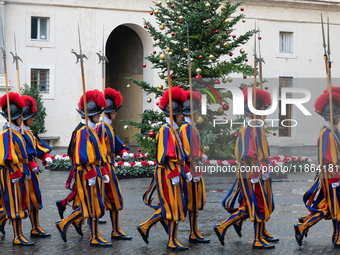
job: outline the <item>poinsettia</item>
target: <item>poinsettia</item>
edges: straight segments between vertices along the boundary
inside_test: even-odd
[[[56,169],[61,168],[72,169],[72,164],[71,159],[68,155],[64,154],[61,156],[57,154],[51,157],[53,161],[51,165],[50,166],[51,168]]]

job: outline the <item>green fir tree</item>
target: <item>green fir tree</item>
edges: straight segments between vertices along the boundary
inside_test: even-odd
[[[233,4],[227,2],[223,4],[216,0],[206,1],[184,0],[168,0],[164,3],[158,2],[152,7],[150,14],[155,16],[158,27],[153,26],[151,22],[144,20],[144,26],[154,40],[154,52],[145,58],[152,64],[153,69],[157,69],[160,78],[164,80],[164,85],[155,87],[146,82],[128,78],[145,91],[147,95],[155,93],[155,98],[159,98],[168,86],[167,71],[167,63],[165,56],[166,50],[171,57],[170,65],[172,86],[180,86],[185,89],[189,89],[188,64],[187,52],[190,47],[191,66],[193,82],[198,81],[194,89],[207,91],[206,87],[200,84],[207,82],[213,87],[221,81],[227,82],[231,73],[238,73],[242,77],[252,76],[253,68],[247,64],[247,55],[241,47],[254,35],[255,29],[242,34],[234,29],[238,22],[243,22],[245,17],[242,12],[241,3]],[[227,99],[232,99],[232,94],[227,91],[217,90],[222,100],[222,104],[217,107],[208,108],[203,123],[197,125],[201,136],[202,145],[206,150],[206,154],[212,159],[230,159],[234,153],[235,139],[234,134],[237,130],[232,130],[226,125],[212,126],[214,118],[224,116],[228,107]],[[141,114],[142,122],[126,120],[124,122],[135,127],[140,128],[142,132],[136,135],[138,143],[142,146],[143,150],[149,152],[151,156],[155,156],[155,139],[154,134],[158,131],[165,119],[164,114],[153,110],[149,110]],[[213,94],[214,98],[208,97],[208,105],[215,100],[220,104]]]
[[[42,96],[36,88],[28,86],[27,84],[24,84],[24,86],[21,90],[21,94],[30,96],[34,98],[36,103],[37,112],[35,116],[34,115],[34,120],[33,124],[31,128],[36,134],[41,134],[46,132],[45,125],[46,109],[43,104],[42,97]]]

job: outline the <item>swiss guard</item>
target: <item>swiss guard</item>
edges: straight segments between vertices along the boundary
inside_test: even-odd
[[[323,195],[323,192],[320,192],[320,187],[315,189],[315,185],[320,185],[320,182],[319,178],[322,177],[320,171],[317,171],[316,176],[313,183],[306,193],[305,194],[303,198],[303,199],[305,203],[308,199],[310,206],[312,202],[314,208],[320,208],[318,209],[325,207],[325,203],[326,201]],[[299,223],[303,223],[308,221],[313,217],[315,216],[315,212],[309,210],[309,214],[302,216],[298,218]],[[333,230],[332,241],[334,242],[336,234],[336,221],[332,219]],[[340,134],[339,130],[338,125],[334,125],[335,130],[335,134],[340,140]],[[332,87],[332,93],[335,93],[340,94],[340,87]],[[310,198],[310,194],[318,195],[318,198],[314,201]],[[302,232],[304,232],[304,237],[307,237],[308,229]],[[327,220],[331,219],[330,214],[329,217],[325,220]],[[324,129],[324,124],[321,128],[321,130]],[[322,219],[323,218],[318,218],[318,221]],[[327,92],[327,88],[324,92],[325,93]]]
[[[253,249],[271,249],[276,247],[270,244],[268,242],[277,242],[280,240],[275,238],[266,231],[265,225],[274,209],[274,205],[273,196],[271,188],[271,179],[269,153],[269,149],[263,125],[263,121],[259,115],[254,118],[247,104],[248,100],[248,86],[243,89],[245,108],[245,125],[239,133],[236,143],[235,154],[238,164],[237,177],[231,189],[221,204],[231,215],[228,219],[221,223],[215,225],[214,230],[222,245],[224,245],[224,238],[228,228],[241,220],[249,219],[254,225],[254,234]],[[266,110],[271,104],[271,99],[269,93],[258,88],[256,90],[256,104],[255,109],[260,110]],[[235,207],[235,201],[240,201],[239,208]]]
[[[157,105],[165,113],[166,121],[160,129],[156,138],[156,160],[157,164],[155,168],[154,178],[148,191],[144,196],[144,200],[147,205],[157,210],[148,220],[138,226],[137,229],[145,242],[148,243],[149,233],[150,229],[159,221],[164,220],[168,221],[168,241],[167,246],[168,250],[173,251],[187,250],[188,248],[183,246],[177,239],[177,229],[178,225],[177,221],[184,222],[187,211],[186,199],[186,181],[191,181],[192,177],[188,166],[185,167],[185,162],[188,158],[182,146],[181,141],[176,131],[182,120],[183,103],[187,101],[187,98],[182,90],[178,87],[172,87],[171,93],[173,122],[171,126],[169,92],[167,88]],[[153,199],[152,195],[157,187],[159,204],[155,205],[151,203]],[[150,191],[150,198],[147,197]]]
[[[110,88],[105,88],[105,97],[107,105],[104,112],[105,114],[104,120],[105,125],[104,138],[104,142],[102,141],[103,133],[103,122],[99,123],[97,127],[98,136],[104,145],[107,151],[106,158],[107,163],[106,168],[108,169],[109,183],[105,184],[105,195],[104,200],[105,208],[110,211],[110,215],[112,227],[111,239],[120,240],[130,240],[133,238],[127,235],[120,229],[119,222],[119,211],[123,209],[123,199],[118,179],[115,173],[115,155],[119,154],[123,160],[129,160],[129,155],[127,151],[129,149],[118,137],[113,127],[113,122],[116,117],[118,111],[122,106],[122,97],[120,92]]]
[[[74,181],[72,186],[72,182],[74,179],[74,167],[73,165],[68,178],[65,187],[70,190],[71,190],[67,197],[61,200],[56,200],[56,207],[57,205],[59,215],[61,219],[64,219],[64,213],[66,209],[67,204],[72,203],[70,202],[74,201],[75,195],[76,195]],[[74,145],[75,147],[74,141],[74,137],[77,131],[83,127],[86,123],[85,122],[84,116],[80,116],[82,117],[81,121],[77,126],[72,133],[70,141],[67,152],[67,155],[70,157],[71,161],[73,157]],[[76,231],[80,231],[81,236],[83,235],[81,231],[81,227]],[[76,227],[77,230],[77,226],[74,221],[73,225]]]
[[[66,206],[69,205],[74,202],[74,201],[76,194],[76,186],[74,181],[75,179],[75,168],[76,166],[72,164],[72,168],[70,172],[69,176],[66,182],[65,187],[70,190],[70,192],[67,197],[61,200],[56,200],[56,204],[60,218],[64,220],[64,213],[66,209]],[[72,133],[71,137],[67,151],[67,154],[70,158],[73,163],[73,154],[75,146],[75,142],[74,137],[78,130],[82,128],[86,124],[85,120],[85,116],[80,112],[82,111],[77,109],[77,112],[80,113],[81,119],[81,121],[77,126]],[[83,236],[82,228],[84,219],[80,217],[75,220],[72,224],[75,228],[77,232],[80,236]],[[106,222],[105,220],[99,219],[98,222],[99,224],[102,221]]]
[[[31,237],[48,237],[52,235],[44,231],[41,227],[39,223],[39,210],[43,209],[42,201],[42,197],[40,187],[40,183],[38,175],[39,173],[39,167],[36,162],[37,158],[41,159],[44,165],[53,163],[49,153],[52,149],[46,145],[30,128],[33,124],[33,118],[37,112],[35,100],[30,96],[24,94],[21,98],[25,103],[23,118],[24,123],[23,127],[24,131],[23,135],[26,143],[26,149],[28,157],[28,162],[29,170],[32,178],[28,181],[29,185],[30,199],[30,205],[29,216],[32,224]]]
[[[190,167],[193,178],[191,181],[187,182],[187,206],[189,214],[190,228],[189,242],[194,243],[208,243],[211,241],[203,237],[200,233],[197,228],[198,210],[203,210],[206,200],[205,188],[201,170],[197,172],[197,167],[199,167],[199,162],[201,159],[204,163],[207,159],[207,157],[204,153],[201,146],[199,134],[195,126],[200,114],[199,110],[201,101],[201,95],[197,90],[192,92],[193,101],[192,99],[193,109],[191,109],[190,91],[185,91],[185,94],[188,100],[183,104],[184,108],[182,114],[184,115],[185,121],[180,129],[180,137],[185,151],[189,158],[186,163]],[[191,119],[191,110],[193,114],[193,119]]]
[[[296,240],[299,246],[301,246],[303,238],[306,234],[309,228],[314,225],[322,219],[331,219],[333,224],[333,230],[332,241],[336,248],[340,248],[339,231],[339,216],[340,218],[339,207],[340,190],[339,188],[340,184],[339,161],[340,146],[338,125],[340,118],[340,94],[336,93],[332,93],[333,123],[333,129],[331,124],[330,103],[330,96],[328,92],[326,92],[317,98],[315,105],[315,110],[320,116],[324,118],[325,122],[320,131],[319,138],[317,143],[318,149],[319,176],[316,177],[313,184],[305,194],[303,198],[306,207],[310,212],[310,214],[300,219],[300,223],[294,225],[295,235]]]
[[[72,159],[75,166],[75,176],[76,194],[74,204],[74,211],[64,220],[56,222],[56,226],[59,231],[64,242],[67,242],[67,231],[70,224],[80,218],[88,218],[91,232],[90,247],[108,247],[113,245],[107,242],[99,235],[98,228],[98,219],[104,215],[105,211],[104,204],[100,195],[102,181],[106,183],[110,182],[105,167],[101,167],[106,164],[105,150],[102,146],[96,132],[96,125],[99,121],[100,115],[104,110],[107,105],[103,94],[97,90],[86,91],[88,122],[88,126],[86,125],[77,131],[74,137],[75,146]],[[84,103],[83,95],[79,102],[79,110],[80,114],[85,116]]]
[[[71,190],[67,197],[61,200],[56,200],[56,204],[60,218],[64,220],[64,213],[66,209],[66,206],[71,204],[74,201],[76,193],[76,186],[74,182],[75,175],[74,172],[74,165],[72,165],[72,169],[71,170],[68,178],[65,185],[66,189],[67,189]],[[75,146],[75,142],[74,137],[77,131],[82,128],[86,124],[85,120],[85,116],[81,113],[81,110],[77,109],[77,112],[80,113],[81,119],[80,123],[77,126],[72,133],[71,137],[67,151],[67,154],[70,158],[72,162],[73,154]],[[75,229],[80,236],[83,236],[82,228],[84,219],[81,217],[77,219],[71,224],[75,227]],[[102,218],[98,220],[98,224],[105,223],[107,222]]]
[[[27,197],[25,180],[28,181],[31,177],[28,168],[28,157],[26,151],[24,138],[21,133],[20,127],[23,121],[23,108],[25,107],[25,103],[17,93],[12,92],[8,93],[10,107],[10,113],[8,113],[7,99],[7,95],[2,96],[0,99],[0,106],[2,110],[1,114],[8,122],[11,117],[11,122],[7,128],[2,133],[0,139],[0,158],[1,190],[1,204],[7,219],[11,219],[14,233],[13,245],[28,246],[33,246],[34,243],[25,238],[22,232],[22,219],[25,219],[28,215]]]

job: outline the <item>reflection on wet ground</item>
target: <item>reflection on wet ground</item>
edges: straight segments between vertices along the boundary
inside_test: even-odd
[[[229,229],[226,235],[224,248],[221,246],[213,230],[214,224],[219,223],[226,219],[229,215],[221,206],[221,202],[231,186],[234,175],[221,173],[219,174],[206,174],[205,178],[207,203],[204,210],[199,212],[198,223],[200,232],[207,238],[211,240],[211,244],[188,244],[189,226],[188,220],[179,224],[178,239],[191,249],[180,254],[256,254],[321,254],[333,252],[333,246],[331,242],[332,228],[331,221],[321,221],[310,230],[307,237],[303,241],[303,246],[299,247],[295,240],[293,228],[293,224],[297,223],[297,218],[308,213],[303,204],[302,198],[303,194],[309,187],[315,175],[314,173],[303,173],[289,174],[288,179],[273,183],[275,210],[266,226],[268,231],[280,239],[274,250],[268,251],[252,251],[253,230],[252,225],[248,220],[244,223],[242,232],[243,237],[239,238],[233,228]],[[31,238],[35,243],[35,247],[12,247],[12,241],[13,235],[12,226],[7,224],[5,237],[0,234],[1,254],[46,254],[50,255],[59,254],[130,254],[167,254],[166,248],[167,236],[162,226],[158,224],[150,232],[149,245],[145,244],[135,228],[138,224],[148,219],[154,211],[143,204],[142,197],[152,178],[144,178],[122,179],[120,183],[124,198],[124,208],[120,214],[120,224],[123,231],[133,237],[133,241],[120,241],[112,240],[113,246],[109,248],[93,248],[89,247],[90,231],[86,223],[83,228],[84,236],[80,237],[71,225],[67,237],[68,243],[63,242],[54,224],[59,218],[55,200],[64,198],[69,192],[63,187],[68,176],[68,172],[58,171],[44,171],[40,176],[44,207],[40,214],[41,226],[53,235],[49,238],[43,239]],[[99,226],[99,232],[104,239],[110,242],[111,227],[110,218],[107,213],[104,217],[108,223]],[[29,239],[30,223],[28,218],[23,221],[23,233]],[[66,217],[72,210],[69,206],[65,213]],[[306,152],[303,156],[309,156]]]

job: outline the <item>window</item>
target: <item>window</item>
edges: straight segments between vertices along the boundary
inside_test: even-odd
[[[291,137],[291,122],[289,119],[293,118],[292,117],[292,105],[288,104],[286,106],[286,115],[282,115],[281,102],[281,88],[286,87],[292,87],[293,85],[293,77],[279,77],[279,117],[280,121],[279,128],[280,126],[279,133],[279,137]],[[292,95],[293,94],[289,93],[285,96],[287,96],[287,98],[292,98]],[[282,126],[281,122],[284,120],[288,120],[283,123],[286,126]]]
[[[33,69],[32,67],[31,72],[31,86],[37,89],[41,93],[49,93],[50,85],[50,70],[48,69]]]
[[[26,47],[50,48],[55,48],[55,16],[56,16],[54,12],[47,12],[41,9],[37,8],[36,7],[37,11],[31,11],[26,12],[26,28],[25,35]],[[30,75],[30,69],[28,69],[27,77]]]
[[[293,32],[280,32],[279,45],[279,52],[282,53],[293,53]]]
[[[49,39],[49,18],[39,17],[31,17],[31,40],[37,40],[48,41]]]
[[[43,100],[53,100],[54,98],[55,82],[55,66],[53,65],[37,64],[27,64],[26,67],[26,81],[28,81],[28,85],[31,87],[37,88],[41,95]]]

